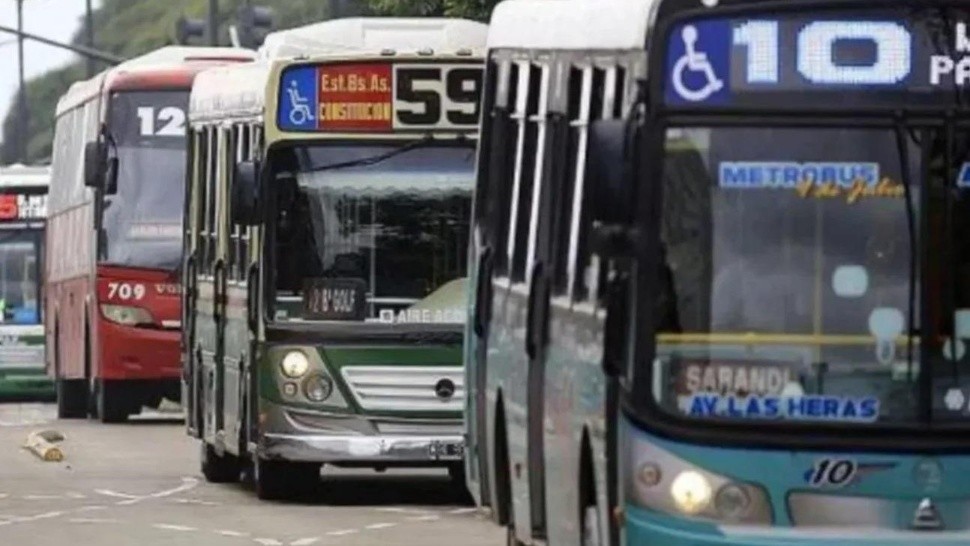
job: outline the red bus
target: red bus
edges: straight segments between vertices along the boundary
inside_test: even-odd
[[[163,397],[177,402],[181,397],[180,328],[181,316],[179,267],[182,248],[182,207],[186,163],[186,114],[192,82],[199,71],[222,64],[252,61],[255,53],[239,48],[165,47],[113,67],[88,80],[74,83],[57,105],[44,279],[47,370],[56,380],[59,418],[99,417],[102,422],[120,422],[144,408],[157,406]]]

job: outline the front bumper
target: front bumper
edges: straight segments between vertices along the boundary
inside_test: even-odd
[[[351,412],[312,411],[285,406],[262,399],[260,405],[261,425],[257,450],[260,458],[307,462],[378,464],[401,466],[442,466],[463,461],[464,445],[461,417],[424,418],[388,417],[367,416]]]
[[[626,508],[625,546],[857,546],[909,546],[920,545],[943,546],[964,546],[970,543],[970,531],[919,531],[876,529],[861,527],[823,528],[761,527],[750,527],[727,525],[719,525],[707,522],[692,522],[682,519],[652,513],[629,504]]]
[[[412,463],[416,464],[439,463],[443,465],[462,461],[464,440],[461,436],[339,436],[316,434],[279,434],[267,433],[261,437],[260,454],[263,458],[295,461],[329,463]]]

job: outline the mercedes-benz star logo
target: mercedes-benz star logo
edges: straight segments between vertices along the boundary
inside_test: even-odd
[[[445,378],[437,382],[434,388],[436,396],[440,399],[447,400],[453,397],[456,389],[454,382],[449,379]]]

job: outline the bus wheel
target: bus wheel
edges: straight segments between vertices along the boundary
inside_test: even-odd
[[[121,423],[127,420],[129,413],[128,409],[123,400],[116,393],[112,393],[111,385],[105,381],[99,381],[97,384],[97,415],[102,423]]]
[[[321,464],[284,461],[270,461],[257,457],[253,461],[253,484],[258,498],[262,500],[281,500],[311,492],[319,482]]]
[[[204,441],[201,441],[201,471],[207,482],[214,483],[227,483],[238,482],[241,468],[239,458],[227,453],[221,456],[215,451],[211,445]]]
[[[57,414],[59,419],[83,419],[87,417],[87,389],[86,382],[82,380],[56,379],[57,408]]]

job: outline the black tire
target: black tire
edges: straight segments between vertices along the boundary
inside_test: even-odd
[[[466,474],[466,470],[463,462],[449,464],[448,469],[449,476],[452,487],[460,499],[460,502],[464,504],[473,504],[474,500],[467,486]]]
[[[239,481],[241,468],[240,461],[238,457],[228,453],[220,456],[210,444],[203,441],[201,443],[201,471],[207,482],[212,483],[234,483]]]
[[[303,495],[310,492],[319,484],[321,464],[283,461],[270,461],[255,457],[253,464],[253,484],[257,497],[262,500],[283,500]]]
[[[128,420],[129,412],[126,401],[112,390],[110,383],[100,380],[97,384],[97,414],[101,423],[110,424],[123,423]]]
[[[59,419],[83,419],[87,417],[87,406],[88,402],[87,393],[87,385],[85,380],[56,379],[57,406],[57,414]]]

